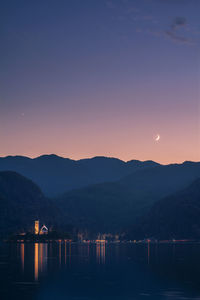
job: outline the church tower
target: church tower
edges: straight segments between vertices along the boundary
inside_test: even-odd
[[[38,235],[39,233],[39,220],[36,220],[35,223],[35,234]]]

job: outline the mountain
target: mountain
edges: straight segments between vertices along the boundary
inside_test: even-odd
[[[199,177],[200,179],[200,163],[186,162],[185,163],[165,166],[158,165],[151,167],[139,168],[129,175],[124,177],[117,181],[90,185],[79,189],[68,191],[61,196],[53,199],[47,199],[39,187],[29,179],[12,171],[4,171],[0,172],[0,234],[3,232],[10,232],[24,229],[25,230],[29,229],[35,219],[38,218],[49,225],[56,225],[66,226],[70,224],[77,228],[87,229],[92,232],[118,232],[130,227],[134,224],[138,224],[144,214],[148,214],[154,204],[162,198],[170,195],[186,187]],[[95,161],[96,169],[99,162],[94,159],[94,162],[89,161],[93,169]],[[88,166],[88,161],[82,162]],[[111,160],[109,164],[116,162]],[[105,169],[104,165],[101,170]]]
[[[79,188],[94,184],[110,181],[115,181],[136,171],[137,170],[157,166],[158,164],[152,161],[143,162],[134,160],[127,162],[114,158],[100,157],[96,157],[89,159],[84,159],[76,161],[67,158],[63,158],[55,155],[44,155],[33,159],[21,156],[11,156],[0,158],[0,171],[8,171],[6,170],[14,171],[32,180],[41,188],[45,195],[52,197],[70,190]]]
[[[98,231],[118,231],[127,228],[140,219],[144,213],[147,213],[155,202],[166,196],[176,192],[193,182],[196,178],[200,177],[200,163],[186,162],[179,165],[178,164],[163,166],[158,166],[136,171],[132,174],[123,178],[119,181],[94,185],[93,185],[77,190],[70,191],[55,200],[59,208],[66,214],[66,218],[78,226]]]
[[[30,230],[31,227],[33,227],[33,223],[35,219],[40,218],[41,221],[48,222],[48,224],[53,224],[58,220],[60,215],[58,209],[50,203],[50,201],[45,198],[39,187],[32,182],[28,179],[14,172],[8,171],[0,172],[0,236],[15,232],[25,230]]]
[[[131,233],[131,236],[135,238],[153,237],[161,239],[170,239],[174,238],[181,239],[185,239],[200,238],[200,178],[196,180],[186,188],[181,191],[177,192],[172,195],[165,198],[159,201],[153,206],[148,214],[142,218],[142,219],[135,227]]]

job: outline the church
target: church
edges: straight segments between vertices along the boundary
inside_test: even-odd
[[[36,220],[35,223],[35,230],[34,231],[35,235],[39,235],[48,234],[48,228],[44,225],[40,228],[39,220]]]

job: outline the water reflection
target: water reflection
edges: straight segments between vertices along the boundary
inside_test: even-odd
[[[150,242],[148,240],[148,256],[147,254],[148,258],[148,265],[150,262]]]
[[[61,267],[61,253],[62,255],[61,250],[61,241],[59,241],[59,264]]]
[[[46,272],[47,270],[48,252],[48,244],[36,243],[34,245],[34,277],[35,281],[38,281],[39,274],[42,274]]]
[[[34,251],[35,249],[34,256],[34,275],[35,281],[38,281],[38,266],[39,260],[38,258],[39,256],[38,243],[35,243],[35,246]]]
[[[69,245],[69,263],[71,263],[71,242]]]
[[[65,249],[65,266],[67,262],[67,249],[66,240],[65,243],[65,247],[64,245]]]
[[[39,253],[40,257],[39,264],[39,271],[42,275],[42,273],[46,273],[47,269],[48,255],[48,244],[46,243],[42,244],[39,244]]]
[[[22,272],[24,272],[24,243],[21,243],[20,246],[20,252],[21,262]]]
[[[105,264],[105,249],[106,245],[105,242],[100,242],[96,244],[96,259],[98,264]]]
[[[11,265],[14,274],[16,273],[16,278],[12,278],[12,282],[26,286],[28,290],[31,283],[33,289],[40,288],[41,283],[48,282],[50,277],[52,285],[47,283],[45,296],[37,299],[53,300],[83,298],[85,299],[117,299],[121,300],[134,299],[143,299],[148,296],[150,300],[171,299],[198,299],[200,296],[200,259],[199,255],[200,249],[200,245],[165,245],[151,243],[134,245],[128,244],[115,244],[100,242],[95,244],[89,243],[70,243],[66,241],[52,243],[43,243],[27,244],[21,243],[17,245],[13,244],[10,253],[10,261],[18,264],[18,269]],[[1,268],[6,267],[0,264],[0,269],[1,280],[5,278],[5,272],[1,272]],[[9,271],[6,281],[11,280]],[[67,297],[59,298],[59,293]],[[98,289],[99,298],[95,294]],[[190,289],[195,296],[191,296]],[[107,292],[109,297],[104,297]],[[15,272],[20,269],[22,272]],[[81,289],[76,289],[78,285]]]

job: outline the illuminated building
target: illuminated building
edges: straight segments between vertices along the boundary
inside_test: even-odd
[[[39,234],[41,235],[44,234],[48,234],[48,228],[44,225],[43,225],[40,230]]]
[[[39,220],[36,220],[35,223],[35,233],[36,235],[40,234],[38,235],[48,234],[48,228],[44,225],[40,228],[39,224]]]
[[[36,220],[35,223],[35,234],[38,235],[39,233],[39,220]]]

